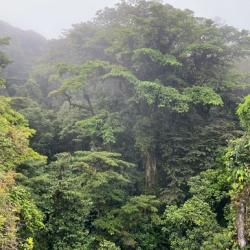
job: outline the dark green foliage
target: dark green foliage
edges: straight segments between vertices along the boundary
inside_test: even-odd
[[[160,249],[157,247],[163,247],[162,242],[160,243],[161,238],[161,234],[159,224],[160,218],[158,214],[158,209],[160,205],[160,201],[154,196],[140,195],[142,196],[136,196],[130,199],[125,205],[118,209],[114,209],[109,212],[104,218],[99,218],[94,222],[97,227],[103,230],[105,230],[109,237],[119,243],[122,247],[122,249]]]
[[[128,194],[133,186],[134,180],[134,176],[132,176],[134,165],[119,159],[120,155],[115,153],[103,152],[77,152],[72,155],[68,153],[64,153],[57,155],[57,160],[48,165],[38,167],[32,163],[19,169],[24,175],[20,181],[32,188],[40,208],[44,212],[46,219],[45,224],[44,239],[38,239],[39,245],[49,249],[75,249],[83,247],[87,249],[93,249],[92,247],[97,246],[101,236],[98,236],[98,232],[95,228],[95,220],[103,217],[110,210],[123,204],[128,198]],[[25,175],[31,173],[31,176]]]
[[[245,97],[245,102],[239,105],[238,110],[237,108],[237,113],[240,119],[242,125],[245,129],[249,130],[250,118],[250,109],[249,111],[250,107],[250,97],[249,95]]]
[[[248,228],[249,214],[247,208],[249,205],[249,133],[248,129],[240,138],[232,140],[225,151],[223,156],[218,162],[215,169],[210,169],[191,179],[189,183],[190,187],[190,194],[192,197],[185,202],[181,207],[173,206],[167,207],[163,219],[163,229],[169,239],[169,243],[172,249],[241,249],[240,239],[249,239],[249,226]],[[248,128],[249,123],[247,113],[249,104],[247,96],[244,101],[239,107],[237,112],[244,127]],[[239,216],[242,212],[244,218],[242,223]],[[239,233],[242,227],[243,224],[243,234]],[[239,207],[244,206],[243,213]]]
[[[14,232],[14,245],[26,250],[69,250],[77,249],[123,250],[184,249],[191,250],[238,249],[239,242],[238,235],[244,223],[245,237],[249,241],[249,174],[249,96],[236,108],[250,89],[249,78],[235,72],[235,61],[240,61],[246,56],[250,46],[249,32],[224,25],[217,25],[212,20],[195,17],[190,10],[179,10],[158,1],[135,0],[131,1],[121,1],[114,7],[99,11],[92,21],[75,25],[60,39],[48,42],[48,53],[43,53],[46,43],[44,39],[34,34],[26,34],[0,23],[0,30],[5,26],[13,42],[8,50],[14,63],[12,68],[6,68],[7,75],[20,80],[17,85],[13,80],[6,81],[6,89],[2,89],[2,94],[11,95],[12,99],[1,98],[0,152],[2,156],[0,162],[8,169],[15,170],[17,174],[4,172],[4,181],[0,180],[0,195],[3,199],[0,203],[0,229],[8,216],[11,222],[16,221],[16,215],[21,220],[9,231]],[[39,161],[40,157],[28,147],[28,138],[31,134],[30,143],[32,148],[48,157],[48,162]],[[9,61],[1,52],[0,57],[0,68],[4,68]],[[17,213],[5,214],[6,203],[10,210],[18,207]],[[0,230],[0,242],[2,247],[5,238]],[[0,40],[1,45],[7,44],[8,38]],[[244,216],[239,208],[244,206]],[[29,44],[22,43],[30,38]],[[11,109],[17,109],[23,116]],[[238,218],[246,218],[243,223]],[[16,236],[20,238],[20,243],[16,241]]]
[[[235,60],[241,57],[249,41],[248,33],[225,26],[219,27],[209,20],[194,17],[191,12],[177,10],[168,5],[147,1],[136,1],[134,2],[122,2],[115,8],[101,11],[93,22],[75,26],[64,38],[68,42],[69,50],[79,53],[75,58],[75,62],[82,64],[72,65],[60,64],[59,69],[62,81],[60,87],[50,93],[50,97],[61,98],[70,105],[72,112],[80,112],[80,117],[76,119],[77,129],[74,128],[73,120],[69,130],[62,130],[72,137],[71,146],[77,142],[76,148],[96,148],[112,150],[116,149],[125,155],[129,152],[130,160],[135,161],[135,155],[145,170],[145,180],[146,188],[151,193],[159,185],[162,194],[173,193],[171,186],[175,188],[173,199],[184,198],[187,181],[190,177],[209,167],[214,160],[217,153],[218,146],[224,146],[231,133],[225,134],[225,130],[236,132],[238,128],[234,112],[236,101],[229,93],[229,77],[233,77],[231,70]],[[105,112],[119,120],[116,124],[117,132],[113,125],[105,123],[107,118],[101,118]],[[82,120],[83,127],[78,132],[79,126],[77,119]],[[131,145],[121,143],[125,136]],[[239,84],[240,78],[235,76],[233,80]]]

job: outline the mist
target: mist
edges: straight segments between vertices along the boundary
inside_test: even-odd
[[[60,0],[0,0],[0,111],[0,250],[11,250],[167,250],[250,249],[250,41],[249,0]]]
[[[0,16],[0,20],[10,23],[10,24],[25,30],[29,30],[31,29],[41,34],[47,38],[59,38],[63,31],[69,29],[72,24],[87,21],[94,17],[96,11],[105,7],[111,7],[118,3],[118,0],[72,0],[74,1],[64,0],[59,1],[57,0],[7,0],[9,1],[1,0]],[[183,9],[187,8],[194,11],[195,15],[218,19],[223,22],[241,29],[250,29],[250,22],[248,17],[250,5],[249,0],[222,0],[218,1],[214,0],[168,0],[162,2],[171,4],[175,7]]]

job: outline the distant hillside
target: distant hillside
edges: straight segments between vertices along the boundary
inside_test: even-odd
[[[9,83],[8,85],[14,89],[15,85],[21,84],[25,82],[30,71],[33,65],[37,63],[45,52],[46,51],[47,41],[43,36],[31,30],[27,31],[22,30],[18,28],[14,27],[3,21],[0,21],[0,37],[4,37],[6,36],[10,37],[10,44],[4,48],[5,51],[9,57],[13,61],[5,70],[6,77]]]

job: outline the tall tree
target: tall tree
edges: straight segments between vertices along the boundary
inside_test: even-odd
[[[60,65],[60,72],[64,79],[62,85],[52,94],[59,93],[74,110],[80,110],[82,116],[88,119],[100,115],[104,110],[112,116],[119,114],[122,123],[123,133],[116,133],[118,145],[126,137],[128,144],[119,150],[125,154],[131,152],[130,157],[134,158],[137,154],[144,170],[146,188],[150,193],[157,185],[163,187],[163,193],[174,194],[173,199],[182,197],[189,177],[208,167],[214,159],[218,145],[225,145],[226,139],[224,130],[237,130],[237,122],[230,122],[234,119],[235,97],[227,94],[229,90],[238,85],[241,79],[230,72],[235,60],[244,55],[244,50],[249,44],[249,37],[246,31],[239,31],[231,27],[225,26],[219,27],[210,20],[194,17],[191,12],[178,10],[169,5],[148,1],[139,1],[127,2],[123,1],[114,8],[108,8],[98,13],[97,18],[93,22],[75,26],[66,38],[74,45],[79,52],[77,60],[85,63],[81,65]],[[99,143],[103,141],[103,132],[99,132]]]

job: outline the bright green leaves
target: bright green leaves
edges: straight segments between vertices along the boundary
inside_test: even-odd
[[[137,95],[139,100],[141,99],[145,101],[149,106],[155,106],[159,108],[167,108],[171,110],[179,112],[183,112],[188,111],[188,100],[185,96],[181,94],[174,88],[170,87],[166,87],[160,84],[161,83],[150,82],[142,81],[144,82],[139,82],[137,86],[136,85]]]
[[[160,202],[156,197],[151,195],[151,196],[142,195],[140,196],[131,198],[129,202],[125,205],[122,208],[122,209],[126,214],[136,216],[137,213],[141,213],[145,214],[156,213],[158,212],[158,208],[160,204]]]
[[[40,159],[41,157],[29,147],[29,140],[28,142],[29,137],[33,135],[34,131],[28,128],[26,120],[24,119],[22,115],[14,111],[10,106],[10,99],[4,97],[0,97],[0,153],[1,161],[0,159],[1,169],[8,169],[13,168],[16,164],[20,163],[25,160],[32,158]]]
[[[202,246],[204,242],[209,241],[213,238],[214,234],[219,232],[220,228],[217,223],[215,213],[212,212],[210,206],[202,200],[194,196],[194,197],[185,202],[184,205],[178,208],[177,206],[168,206],[163,217],[163,230],[166,234],[166,237],[169,237],[169,242],[172,249],[179,250],[183,249],[196,250],[203,249]]]
[[[186,112],[189,110],[189,106],[198,104],[216,106],[220,106],[224,103],[221,98],[215,91],[208,87],[196,86],[189,88],[185,88],[183,92],[181,93],[174,88],[170,87],[165,87],[159,83],[147,82],[144,81],[139,83],[137,88],[137,92],[140,98],[144,98],[146,102],[150,105],[156,105],[160,108],[167,108],[171,110],[174,110],[178,112]]]
[[[224,162],[231,174],[229,178],[229,182],[231,183],[232,187],[232,192],[231,194],[233,197],[240,194],[249,184],[250,172],[250,156],[249,158],[250,152],[250,139],[247,131],[243,136],[234,140],[230,141],[230,142],[225,153],[224,160]]]
[[[150,196],[142,195],[133,197],[124,205],[120,208],[111,210],[106,216],[95,221],[95,225],[102,230],[104,230],[113,238],[117,241],[121,241],[121,245],[126,249],[146,249],[150,250],[157,249],[158,238],[160,234],[159,235],[158,228],[158,224],[160,220],[158,213],[160,202],[155,196]]]
[[[249,153],[250,147],[250,139],[248,134],[246,134],[241,137],[231,141],[230,142],[227,149],[225,156],[225,162],[228,167],[240,167],[243,165],[246,167],[248,167],[250,163]]]
[[[65,153],[58,154],[56,160],[48,165],[37,166],[35,163],[28,168],[33,169],[33,175],[26,180],[29,186],[33,188],[34,195],[39,203],[43,211],[49,219],[46,222],[46,228],[43,232],[49,241],[48,244],[53,245],[53,249],[98,249],[99,246],[114,245],[103,240],[103,238],[95,228],[94,222],[97,218],[101,218],[113,208],[121,206],[128,198],[128,189],[132,186],[133,178],[130,172],[134,169],[134,165],[121,159],[121,155],[117,153],[90,151],[80,151],[73,154]],[[44,239],[38,238],[39,242],[42,243]]]
[[[138,80],[132,72],[127,69],[123,67],[114,65],[115,66],[112,66],[110,71],[102,77],[104,78],[102,79],[106,79],[115,78],[122,79],[133,85],[135,85],[138,81]]]
[[[228,192],[230,187],[230,184],[228,180],[228,177],[230,173],[223,168],[218,168],[220,169],[209,169],[201,173],[197,176],[191,178],[189,182],[190,189],[190,193],[200,199],[211,205],[212,207],[216,205],[216,203],[220,203],[223,199],[227,198],[229,194]]]
[[[87,164],[94,169],[100,167],[100,169],[113,168],[129,168],[135,165],[132,164],[119,159],[121,156],[121,154],[112,152],[98,151],[99,152],[91,151],[79,151],[74,154],[72,159],[75,161],[80,162]]]
[[[33,237],[34,233],[42,227],[42,216],[34,203],[30,198],[29,194],[26,190],[19,187],[15,187],[15,173],[11,171],[19,164],[28,159],[45,159],[29,147],[29,139],[35,132],[27,127],[27,122],[22,115],[12,109],[10,105],[10,99],[5,97],[0,97],[0,177],[1,181],[0,190],[0,248],[4,249],[13,246],[23,243],[17,241],[18,236],[22,235],[24,240],[29,237]],[[20,225],[17,223],[20,219]]]
[[[215,214],[210,211],[210,209],[209,205],[205,203],[201,200],[198,198],[194,196],[193,198],[187,201],[184,205],[179,208],[175,206],[170,206],[166,209],[164,218],[166,223],[169,223],[180,229],[184,229],[183,225],[188,224],[186,225],[203,226],[210,226],[210,222],[215,220]],[[209,221],[208,221],[207,218],[213,219]]]
[[[223,104],[222,97],[221,99],[220,95],[215,92],[212,88],[201,86],[192,86],[194,87],[186,88],[184,89],[183,94],[192,102],[190,103],[197,104],[207,105],[216,106],[222,106]]]
[[[97,69],[99,69],[99,73],[103,73],[95,80],[100,81],[99,85],[104,84],[108,84],[104,82],[116,79],[129,83],[129,88],[133,87],[135,95],[135,100],[143,101],[150,106],[154,106],[160,108],[165,108],[179,112],[186,112],[189,110],[189,106],[198,104],[219,106],[223,104],[221,97],[210,88],[209,87],[197,86],[186,88],[181,92],[173,87],[165,86],[158,80],[154,82],[150,81],[141,81],[129,70],[121,66],[111,65],[106,62],[90,62],[78,67],[79,71],[78,75],[71,78],[66,79],[60,88],[52,93],[64,92],[66,91],[69,93],[75,89],[76,93],[82,88],[83,93],[88,86],[87,77],[95,74]]]
[[[115,244],[115,243],[105,240],[103,240],[100,244],[99,248],[97,249],[100,250],[120,250],[120,247],[117,247]]]
[[[231,180],[233,183],[233,192],[239,193],[249,184],[250,170],[249,168],[250,164],[250,140],[249,136],[250,120],[250,96],[246,96],[244,102],[240,104],[237,110],[237,113],[239,117],[241,124],[246,130],[242,137],[235,139],[230,142],[225,155],[224,160],[227,167],[232,169],[232,175]]]
[[[202,173],[198,176],[192,178],[190,182],[190,193],[194,196],[183,205],[183,209],[187,202],[191,202],[196,197],[204,202],[204,204],[209,204],[213,211],[217,211],[217,219],[222,228],[218,230],[217,228],[211,229],[215,232],[214,237],[210,237],[207,229],[202,230],[211,238],[207,238],[206,241],[201,244],[203,248],[195,247],[197,248],[188,247],[188,249],[236,249],[238,244],[235,239],[236,229],[239,234],[239,205],[242,201],[245,207],[249,206],[249,183],[250,173],[249,169],[250,163],[250,146],[249,131],[247,130],[241,137],[230,141],[226,149],[222,158],[218,161],[217,168],[208,170]],[[243,126],[248,129],[248,124],[247,119],[249,111],[248,108],[247,97],[244,103],[240,105],[237,111]],[[248,238],[249,229],[247,221],[250,213],[245,208],[244,213],[244,237]],[[195,204],[197,217],[199,218],[200,211],[202,211],[198,204]],[[214,225],[213,218],[209,218],[209,214],[204,214],[209,222]],[[194,225],[193,230],[197,230],[197,225]],[[189,231],[185,236],[185,242],[188,235]],[[188,218],[192,218],[190,214]],[[183,218],[184,214],[180,216]],[[178,249],[177,247],[173,249]]]
[[[20,218],[18,222],[18,233],[19,237],[20,237],[26,241],[27,242],[22,242],[22,245],[27,245],[31,239],[33,243],[34,236],[35,238],[36,233],[44,229],[43,219],[43,214],[37,207],[34,200],[31,196],[31,194],[25,187],[19,186],[15,186],[12,190],[11,196],[14,204],[15,204],[19,218]],[[25,247],[21,249],[26,249]]]
[[[89,136],[94,144],[98,144],[98,139],[102,139],[104,145],[108,145],[113,144],[116,142],[116,138],[117,134],[123,132],[124,128],[119,118],[118,114],[110,114],[106,112],[103,112],[98,115],[85,119],[76,123],[76,126],[79,130],[80,136]],[[92,145],[95,146],[99,146],[97,145]]]
[[[242,125],[245,129],[249,130],[250,126],[250,95],[248,95],[247,97],[246,95],[244,102],[238,106],[237,113],[240,119],[240,121]]]

